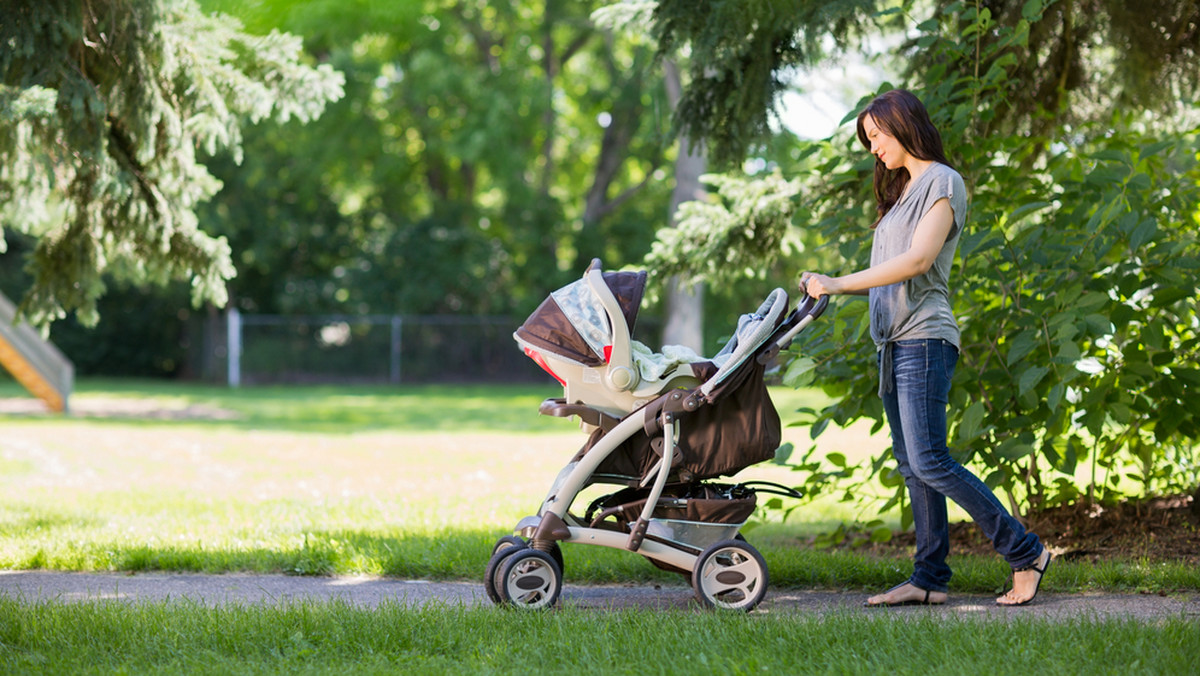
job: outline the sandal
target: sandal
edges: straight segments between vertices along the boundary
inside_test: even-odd
[[[882,594],[871,598],[864,602],[864,607],[886,607],[916,605],[940,605],[946,602],[947,596],[946,592],[931,591],[920,588],[910,582],[906,581],[888,590]],[[893,594],[905,588],[905,586],[912,589],[901,594]],[[879,600],[873,602],[874,598]]]
[[[1034,563],[1019,569],[1014,569],[1014,588],[1009,590],[1002,596],[996,599],[996,604],[1003,606],[1024,606],[1029,604],[1036,598],[1041,582],[1053,561],[1053,557],[1049,550],[1044,548],[1042,553]],[[1027,600],[1006,602],[1004,600],[1013,598],[1012,594],[1015,590],[1015,573],[1032,571],[1038,574],[1033,593]]]

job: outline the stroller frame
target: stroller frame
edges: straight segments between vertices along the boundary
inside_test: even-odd
[[[768,571],[763,556],[737,533],[746,519],[729,523],[656,518],[655,511],[686,506],[688,498],[673,497],[668,489],[701,485],[678,472],[679,422],[719,399],[719,385],[740,370],[768,363],[826,309],[827,298],[806,298],[789,314],[786,293],[776,288],[753,316],[756,320],[771,319],[771,328],[760,332],[750,344],[736,345],[737,335],[723,351],[728,358],[711,378],[687,388],[697,381],[671,377],[663,392],[621,418],[612,415],[614,395],[598,394],[599,407],[560,398],[547,399],[539,409],[540,414],[580,418],[585,429],[592,428],[594,441],[560,471],[536,514],[521,519],[511,536],[503,536],[495,545],[485,573],[485,590],[494,603],[532,609],[556,605],[563,586],[561,542],[629,550],[645,557],[656,566],[683,574],[690,581],[696,596],[705,606],[748,611],[758,605],[766,594]],[[632,486],[647,491],[638,518],[614,525],[579,517],[569,511],[581,492],[590,485],[610,482],[597,479],[597,470],[623,443],[641,435],[661,438],[658,461],[641,477],[630,477]],[[583,277],[600,299],[611,325],[625,330],[625,321],[602,282],[597,259]],[[629,369],[627,344],[615,357],[621,360],[616,384],[608,378],[609,389],[637,386],[636,378],[625,377]],[[736,487],[752,498],[755,490],[746,483]]]

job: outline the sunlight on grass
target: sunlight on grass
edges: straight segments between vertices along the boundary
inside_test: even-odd
[[[560,421],[537,415],[537,407],[544,398],[562,394],[557,386],[522,385],[508,386],[466,385],[360,386],[268,386],[233,389],[219,385],[166,381],[81,379],[69,402],[73,413],[68,421],[91,420],[145,425],[180,424],[262,430],[272,429],[300,432],[350,433],[376,430],[399,431],[501,431],[533,433],[561,431]],[[11,418],[46,418],[45,411],[14,382],[0,382],[0,399],[20,404],[21,415],[9,414]]]
[[[362,574],[449,579],[477,579],[497,537],[510,531],[520,518],[536,512],[555,476],[585,440],[572,421],[537,416],[536,405],[552,388],[524,387],[337,388],[227,389],[159,384],[83,383],[79,399],[134,400],[115,416],[61,417],[31,414],[7,414],[0,444],[0,567],[17,569],[229,571]],[[806,540],[843,522],[875,517],[834,495],[798,507],[784,523],[777,512],[761,513],[745,532],[769,560],[775,585],[875,586],[904,578],[908,562],[865,558],[848,551],[813,551]],[[628,552],[567,544],[567,582],[653,581],[680,584],[679,576],[660,571]],[[1055,576],[1078,587],[1160,585],[1177,588],[1200,587],[1193,574],[1125,567],[1063,576]],[[869,435],[865,424],[829,430],[817,440],[822,451],[835,450],[853,459],[872,458],[887,447],[886,435]],[[956,586],[989,591],[1007,575],[1000,559],[992,558],[956,562]],[[799,474],[766,462],[743,471],[736,480],[760,479],[792,485]],[[817,392],[774,392],[785,419],[796,406],[821,406]],[[129,415],[131,410],[154,411],[171,407],[196,414],[179,418]],[[784,436],[803,449],[812,443],[805,428],[787,427]],[[204,416],[208,410],[235,410],[237,421]],[[588,498],[615,487],[593,487],[574,507],[581,514]]]

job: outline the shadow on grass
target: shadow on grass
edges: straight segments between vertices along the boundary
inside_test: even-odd
[[[323,576],[332,575],[375,575],[408,579],[449,580],[481,580],[494,543],[505,531],[492,529],[468,529],[419,534],[354,530],[312,531],[291,539],[296,547],[233,547],[203,544],[150,546],[97,542],[83,550],[39,548],[7,559],[6,566],[16,569],[151,571],[216,574],[237,572]],[[907,579],[912,567],[907,559],[842,550],[819,550],[795,544],[781,544],[768,539],[757,544],[768,564],[773,588],[880,590]],[[1157,591],[1200,590],[1200,573],[1190,566],[1168,562],[1111,561],[1099,564],[1064,561],[1057,564],[1043,587],[1051,591]],[[564,579],[567,584],[685,584],[682,576],[660,570],[634,552],[564,542]],[[951,588],[960,593],[1000,593],[1007,586],[1011,572],[999,556],[951,556],[950,562],[955,574]]]
[[[567,420],[538,415],[538,407],[544,399],[563,395],[560,386],[548,380],[546,384],[359,385],[280,385],[231,388],[222,385],[161,380],[83,378],[77,381],[70,403],[73,413],[66,417],[51,412],[14,382],[0,382],[0,419],[106,422],[145,425],[184,424],[214,427],[323,433],[348,433],[377,431],[448,432],[467,431],[529,433],[571,432],[578,428]],[[817,405],[824,397],[814,390],[775,389],[772,395],[787,421],[797,407]]]
[[[76,529],[96,527],[102,521],[98,518],[85,517],[75,514],[48,513],[43,509],[18,507],[7,507],[4,512],[0,512],[0,538],[17,538],[30,533],[44,532],[59,529]]]
[[[201,543],[156,545],[95,542],[84,548],[37,547],[8,557],[7,565],[14,569],[32,569],[198,573],[216,574],[237,572],[320,576],[365,574],[411,579],[452,580],[481,579],[495,542],[505,532],[492,530],[449,530],[431,534],[402,534],[340,530],[307,532],[297,539],[299,547],[231,547]],[[660,571],[634,553],[567,544],[564,548],[566,563],[565,579],[569,582],[592,583],[646,582],[679,579]]]

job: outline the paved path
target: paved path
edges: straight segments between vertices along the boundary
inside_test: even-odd
[[[418,605],[436,603],[473,606],[489,605],[481,583],[420,581],[369,577],[309,577],[237,574],[215,575],[148,573],[74,573],[35,571],[0,571],[0,595],[28,602],[74,602],[110,599],[131,602],[191,601],[208,605],[289,603],[304,600],[339,600],[368,608],[387,603]],[[858,612],[868,614],[893,614],[934,613],[956,617],[981,616],[1000,619],[1020,617],[1078,618],[1134,618],[1149,621],[1167,618],[1188,618],[1200,624],[1200,593],[1194,592],[1162,596],[1146,594],[1041,594],[1035,604],[1022,608],[996,608],[992,596],[956,594],[944,607],[911,607],[887,609],[867,609],[860,606],[867,594],[783,589],[771,589],[759,612]],[[563,605],[588,608],[642,608],[681,609],[695,607],[690,589],[682,586],[580,586],[567,583],[562,594]]]

